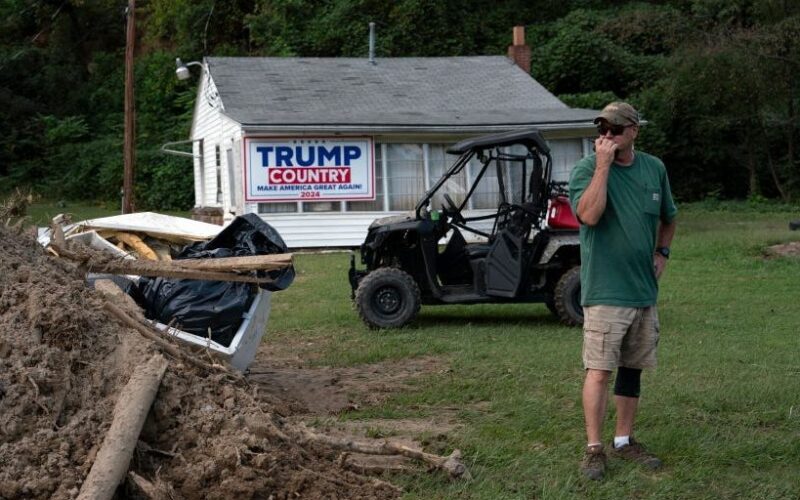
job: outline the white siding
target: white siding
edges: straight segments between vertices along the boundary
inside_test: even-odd
[[[318,247],[355,247],[363,243],[366,236],[368,226],[377,218],[400,214],[396,213],[339,213],[317,214],[260,214],[260,217],[276,229],[284,240],[290,249]]]
[[[195,155],[200,157],[195,159],[195,172],[203,171],[203,179],[195,179],[196,202],[207,207],[221,206],[217,201],[217,193],[219,188],[217,184],[216,161],[216,146],[220,147],[223,175],[223,184],[225,180],[225,148],[230,145],[232,138],[231,130],[238,130],[238,125],[231,126],[231,120],[222,114],[223,108],[221,102],[216,97],[217,91],[213,81],[207,74],[205,68],[200,81],[193,119],[191,139],[196,140],[202,139],[202,143],[196,143]],[[224,184],[221,191],[225,192]],[[202,198],[199,194],[202,189]]]

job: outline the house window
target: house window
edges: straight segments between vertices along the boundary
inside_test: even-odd
[[[221,177],[221,150],[219,145],[215,145],[215,162],[216,184],[216,204],[222,204],[223,200],[222,186]]]
[[[192,145],[192,151],[197,161],[196,165],[197,169],[195,174],[197,179],[199,180],[199,191],[196,197],[196,204],[199,208],[205,206],[205,201],[208,196],[206,193],[206,174],[204,152],[204,139],[195,140]]]
[[[236,170],[232,148],[227,148],[226,153],[227,170],[228,180],[229,204],[234,211],[238,210],[239,200],[239,196],[238,195],[240,191],[237,189]]]
[[[387,157],[386,162],[387,166],[389,210],[396,211],[413,209],[425,189],[425,177],[423,157],[423,147],[419,144],[388,144],[387,149]]]
[[[305,213],[334,212],[341,212],[341,201],[322,201],[320,202],[304,202],[302,206],[302,211]]]
[[[499,184],[497,178],[497,166],[493,163],[487,167],[482,177],[478,181],[472,196],[471,201],[473,209],[496,209],[500,202]],[[469,166],[474,183],[484,165],[478,159],[473,157],[470,162]],[[507,178],[506,171],[501,172],[505,180]]]
[[[569,139],[549,142],[553,162],[552,179],[557,182],[567,182],[572,169],[578,161],[584,157],[583,147],[581,139]]]
[[[290,213],[297,212],[297,202],[272,202],[268,203],[258,203],[258,214],[281,213]]]

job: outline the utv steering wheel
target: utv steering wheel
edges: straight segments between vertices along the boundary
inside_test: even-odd
[[[498,216],[505,215],[509,215],[515,211],[520,211],[532,215],[536,214],[531,210],[522,205],[511,203],[505,202],[501,202],[498,208]]]

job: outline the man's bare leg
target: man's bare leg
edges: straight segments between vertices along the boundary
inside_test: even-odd
[[[607,389],[610,371],[591,369],[587,369],[585,381],[582,396],[588,444],[602,443],[602,429],[605,415],[608,396],[608,389]]]
[[[615,395],[614,397],[615,401],[617,416],[615,431],[615,436],[632,436],[634,423],[639,401],[639,398]]]

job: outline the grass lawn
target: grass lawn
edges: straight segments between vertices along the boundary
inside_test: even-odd
[[[582,381],[580,329],[561,327],[543,305],[424,307],[412,327],[393,331],[371,332],[360,322],[351,306],[347,280],[348,254],[297,255],[298,279],[289,290],[275,294],[266,343],[305,339],[315,363],[342,366],[427,355],[440,356],[448,361],[450,370],[418,380],[414,391],[397,394],[380,406],[344,413],[340,419],[399,418],[434,415],[443,408],[459,408],[460,431],[449,433],[436,452],[460,448],[475,479],[467,484],[451,483],[435,474],[396,477],[411,499],[452,498],[497,499],[559,498],[799,498],[800,490],[800,338],[796,332],[800,313],[800,258],[763,259],[760,251],[766,245],[800,239],[800,232],[789,232],[787,221],[800,218],[800,210],[793,213],[713,212],[690,206],[682,210],[670,262],[661,284],[660,309],[662,329],[658,370],[645,372],[637,435],[665,460],[665,469],[653,474],[630,464],[612,461],[606,481],[591,484],[580,477],[577,466],[585,443],[580,396]],[[613,409],[609,409],[605,440],[611,439]]]

